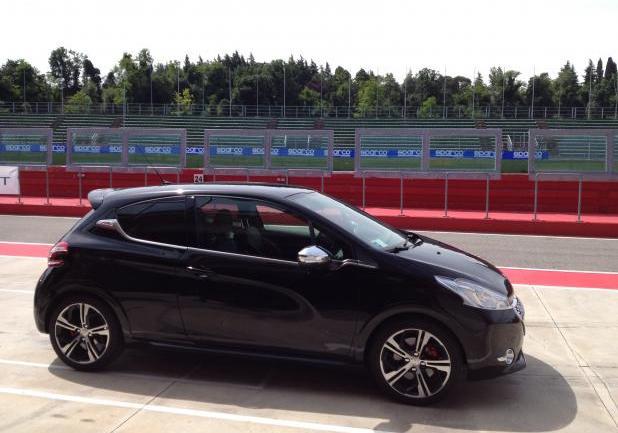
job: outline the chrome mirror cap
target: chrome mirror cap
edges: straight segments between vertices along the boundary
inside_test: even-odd
[[[97,228],[105,230],[118,232],[118,223],[116,219],[101,219],[103,220],[98,220],[95,224]]]
[[[305,248],[298,252],[298,262],[302,264],[309,265],[323,265],[329,263],[331,260],[330,256],[325,250],[318,246],[313,245]]]

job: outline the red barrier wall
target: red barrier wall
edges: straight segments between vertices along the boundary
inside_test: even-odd
[[[490,181],[490,211],[531,212],[533,208],[534,184],[526,174],[504,174],[501,180]],[[577,213],[578,182],[539,181],[538,212]],[[444,180],[410,179],[404,181],[404,208],[442,209],[444,205]],[[618,182],[584,182],[582,192],[582,212],[590,214],[618,214]],[[485,180],[449,180],[448,191],[448,209],[471,210],[485,210]],[[400,207],[400,179],[366,179],[366,207]],[[324,179],[325,192],[358,205],[362,205],[362,181],[351,173],[335,173],[332,177]],[[64,167],[52,167],[49,171],[49,188],[51,197],[78,197],[78,173],[66,171]],[[22,170],[20,176],[22,196],[46,196],[45,172]],[[160,184],[160,178],[153,172],[149,172],[145,179],[144,173],[113,173],[112,186],[118,188]],[[110,187],[109,172],[86,172],[82,179],[84,198],[91,189]],[[320,178],[290,177],[290,183],[320,189]],[[188,169],[183,171],[180,177],[180,182],[193,183],[193,174],[201,171]],[[265,177],[251,177],[252,182],[285,182],[285,178]],[[217,175],[217,181],[232,180],[245,181],[245,177]],[[176,182],[176,174],[162,174],[166,180]],[[207,176],[206,180],[212,180],[212,176]]]

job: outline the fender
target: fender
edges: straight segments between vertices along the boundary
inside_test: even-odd
[[[387,321],[397,316],[408,315],[424,316],[437,322],[451,332],[458,341],[465,356],[466,351],[462,342],[462,326],[451,317],[440,311],[417,305],[399,305],[383,311],[361,324],[352,343],[352,356],[355,362],[364,362],[365,349],[368,343],[375,330],[381,325]]]
[[[65,284],[50,291],[50,299],[59,299],[71,293],[88,294],[98,298],[107,303],[109,307],[113,310],[121,326],[123,334],[126,338],[131,338],[132,334],[128,318],[120,303],[107,292],[90,281],[72,281],[71,283]],[[51,313],[50,304],[47,304],[45,314],[45,332],[49,332],[48,328],[49,316]]]

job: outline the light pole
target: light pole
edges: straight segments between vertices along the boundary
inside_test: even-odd
[[[256,74],[256,79],[255,77],[256,83],[256,116],[259,117],[259,75]]]
[[[351,72],[349,73],[348,98],[348,118],[352,117],[351,116]]]
[[[153,71],[153,66],[151,62],[150,67],[150,101],[151,111],[151,115],[153,115]]]
[[[228,67],[228,83],[229,103],[229,117],[232,117],[232,86],[231,82],[232,80],[231,71],[231,67]]]
[[[322,119],[323,115],[323,71],[321,68],[320,73],[320,116]]]
[[[472,116],[473,120],[475,116],[475,100],[476,80],[476,68],[474,68],[472,79]]]
[[[534,118],[534,108],[535,88],[535,68],[533,68],[532,85],[532,90],[531,109],[531,118]]]
[[[24,66],[23,75],[23,98],[24,112],[26,109],[26,71]]]
[[[447,80],[446,73],[446,66],[444,66],[444,71],[443,90],[443,118],[446,118],[447,116],[446,97],[446,78]]]
[[[285,63],[283,66],[283,117],[286,117],[286,74]]]
[[[503,68],[502,70],[503,79],[502,88],[502,103],[501,114],[501,118],[504,118],[505,98],[505,94],[506,76],[506,72]]]

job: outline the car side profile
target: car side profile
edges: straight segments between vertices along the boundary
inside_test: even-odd
[[[445,396],[455,383],[467,377],[486,377],[515,372],[525,367],[523,351],[524,310],[507,278],[486,261],[421,235],[391,228],[356,208],[311,189],[279,185],[211,183],[93,191],[88,196],[93,208],[51,249],[46,270],[38,281],[34,301],[34,315],[38,331],[49,334],[51,343],[59,358],[74,369],[91,371],[103,368],[119,356],[126,343],[143,342],[172,347],[331,362],[365,364],[378,386],[391,397],[410,404],[429,404]]]

